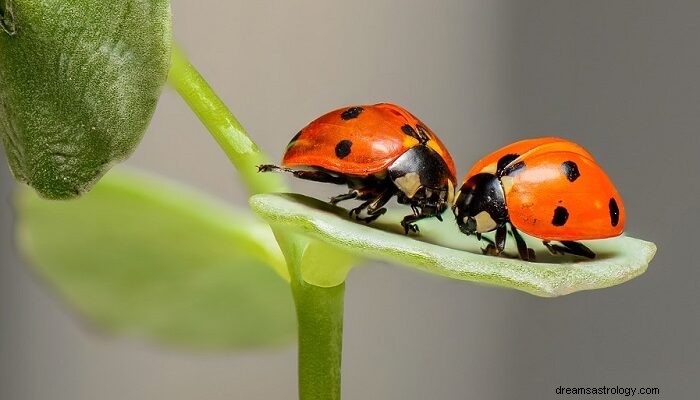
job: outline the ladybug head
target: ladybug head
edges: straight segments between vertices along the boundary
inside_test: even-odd
[[[504,192],[497,176],[487,173],[480,173],[469,178],[460,189],[453,208],[457,223],[461,231],[468,235],[489,232],[504,224],[508,221]]]
[[[455,179],[443,157],[439,155],[436,151],[425,145],[418,145],[408,150],[388,167],[389,177],[399,192],[399,199],[407,204],[414,204],[424,209],[429,214],[440,215],[454,199],[454,186]]]

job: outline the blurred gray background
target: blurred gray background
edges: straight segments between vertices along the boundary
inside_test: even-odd
[[[386,264],[355,270],[348,280],[343,374],[344,399],[561,399],[554,393],[556,386],[628,386],[659,387],[663,399],[695,399],[700,389],[700,266],[694,253],[698,247],[700,87],[700,1],[387,1],[173,1],[176,38],[258,142],[270,154],[278,156],[293,133],[320,114],[342,105],[391,101],[406,106],[437,132],[452,152],[462,173],[482,155],[517,138],[547,134],[565,135],[590,149],[617,184],[628,210],[628,234],[657,242],[660,252],[645,275],[619,287],[551,299],[442,279]],[[0,168],[0,400],[293,399],[296,395],[295,349],[243,354],[205,355],[158,348],[135,341],[96,336],[54,300],[53,295],[24,268],[12,248],[11,178],[5,167]],[[241,206],[246,200],[225,157],[180,99],[167,90],[145,139],[128,163],[181,180]],[[332,188],[294,183],[299,190],[325,197]]]

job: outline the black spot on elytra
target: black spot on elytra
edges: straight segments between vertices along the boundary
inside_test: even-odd
[[[338,158],[342,159],[349,155],[351,153],[351,149],[352,143],[350,140],[340,140],[342,141],[338,142],[335,148],[335,153]]]
[[[555,226],[561,226],[565,225],[568,219],[569,215],[568,210],[563,207],[559,206],[555,208],[552,223]]]
[[[358,117],[363,110],[363,108],[361,107],[351,107],[345,111],[341,114],[341,118],[344,120],[348,120],[353,119]]]
[[[514,154],[507,154],[503,156],[498,160],[497,165],[497,174],[499,175],[503,175],[504,170],[506,166],[519,157],[519,154],[512,153]]]
[[[561,169],[564,174],[570,182],[574,182],[581,175],[579,171],[578,167],[576,163],[572,161],[566,161],[561,164]]]
[[[619,221],[619,208],[617,203],[615,199],[611,198],[609,202],[609,210],[611,222],[611,225],[614,227],[618,225]]]
[[[526,167],[526,164],[522,161],[521,161],[514,164],[513,164],[504,170],[501,175],[512,175],[517,172]]]

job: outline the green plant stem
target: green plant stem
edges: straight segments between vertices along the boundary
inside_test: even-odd
[[[264,156],[236,118],[180,50],[175,46],[172,57],[169,81],[209,131],[238,171],[242,179],[252,194],[269,192],[284,191],[285,186],[280,176],[276,174],[258,174],[256,166],[268,163],[268,159]]]
[[[292,287],[297,313],[299,340],[299,362],[298,366],[299,376],[299,399],[304,400],[339,400],[341,395],[341,366],[344,298],[345,284],[329,288],[324,288],[293,280]]]
[[[304,254],[309,244],[308,239],[290,234],[283,230],[275,230],[275,235],[287,261],[292,291],[297,311],[299,342],[299,400],[340,400],[342,340],[344,293],[344,283],[334,287],[324,288],[306,283],[302,277]],[[274,174],[258,174],[256,166],[267,163],[267,158],[263,155],[238,121],[181,51],[174,48],[169,81],[207,128],[238,171],[251,193],[283,191],[285,187],[280,177]]]
[[[310,240],[273,226],[273,231],[287,262],[291,286],[297,312],[299,347],[298,351],[299,393],[300,400],[340,400],[341,390],[341,369],[344,294],[345,284],[327,288],[316,286],[305,282],[302,276],[303,264],[310,260],[305,256],[310,244]]]

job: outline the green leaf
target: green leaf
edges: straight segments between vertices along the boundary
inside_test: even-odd
[[[32,186],[44,197],[55,199],[73,198],[88,190],[115,163],[130,155],[146,130],[167,77],[171,45],[171,22],[169,0],[130,1],[126,0],[0,0],[0,132],[12,171],[17,179]]]
[[[583,260],[570,257],[549,255],[541,244],[532,238],[526,238],[530,246],[536,249],[539,262],[524,262],[513,258],[484,256],[480,249],[483,245],[472,236],[466,236],[460,233],[452,217],[446,213],[443,222],[432,219],[419,222],[421,233],[417,235],[405,236],[399,222],[405,211],[397,210],[386,214],[369,226],[350,220],[346,210],[312,198],[296,194],[261,194],[251,197],[250,202],[253,209],[277,230],[291,230],[358,256],[390,261],[454,279],[464,280],[516,289],[540,296],[550,297],[563,295],[582,290],[602,288],[620,284],[643,273],[656,252],[656,246],[652,243],[628,237],[585,242],[598,254],[596,260]],[[338,275],[332,262],[325,265],[329,276]],[[317,278],[304,275],[304,279],[313,283]],[[514,249],[508,248],[509,253],[514,255]]]
[[[18,196],[18,239],[22,251],[41,277],[51,283],[62,297],[104,331],[137,335],[170,344],[208,348],[237,348],[284,344],[294,337],[295,319],[289,284],[275,270],[285,273],[285,263],[269,226],[247,213],[239,212],[189,191],[154,179],[116,171],[109,174],[85,197],[71,202],[59,202],[40,199],[33,191],[22,189]]]

